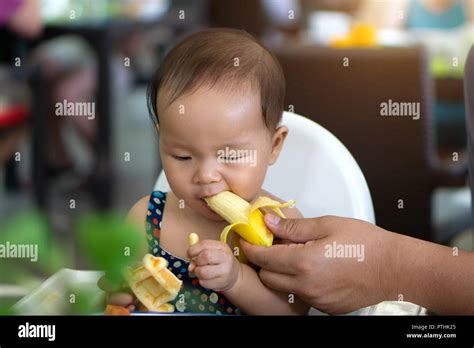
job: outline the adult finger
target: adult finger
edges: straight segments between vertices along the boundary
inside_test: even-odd
[[[323,238],[327,235],[326,227],[323,222],[323,218],[310,218],[288,219],[283,219],[276,215],[272,214],[266,214],[264,218],[266,225],[273,233],[277,237],[284,240],[289,240],[293,242],[303,243],[311,240]]]
[[[250,262],[264,269],[275,272],[287,274],[298,274],[298,271],[294,263],[301,258],[300,251],[304,244],[280,245],[276,245],[269,247],[264,247],[251,244],[242,239],[240,242],[243,252]]]
[[[290,275],[273,272],[263,269],[259,272],[259,276],[262,282],[269,287],[278,291],[289,293],[296,293],[298,289],[296,289],[296,283],[294,275]]]

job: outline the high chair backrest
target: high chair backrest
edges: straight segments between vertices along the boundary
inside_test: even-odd
[[[362,172],[357,163],[350,153],[340,141],[326,129],[309,119],[293,113],[284,112],[282,124],[289,128],[289,133],[278,161],[274,165],[269,167],[263,188],[284,200],[295,199],[297,207],[305,217],[313,217],[325,215],[333,215],[351,217],[375,223],[374,211],[368,186]],[[162,170],[155,185],[155,190],[167,191],[170,189],[165,175]]]

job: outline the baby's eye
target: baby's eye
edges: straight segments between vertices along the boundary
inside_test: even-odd
[[[189,160],[192,158],[189,156],[172,156],[176,159],[180,161],[184,161]]]
[[[246,157],[242,155],[240,156],[234,156],[224,157],[224,160],[232,161],[240,159],[244,157]]]

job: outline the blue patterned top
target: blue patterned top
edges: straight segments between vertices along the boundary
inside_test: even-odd
[[[188,272],[189,262],[171,254],[160,246],[160,237],[161,225],[167,194],[166,192],[158,191],[151,192],[147,213],[146,224],[147,239],[150,251],[155,256],[159,256],[165,258],[169,263],[168,267],[179,279],[183,281],[183,285],[177,297],[169,303],[174,305],[177,312],[187,313],[212,314],[224,314],[231,315],[240,314],[239,309],[234,306],[224,295],[216,291],[210,290],[203,287],[199,284],[199,280],[192,272]]]

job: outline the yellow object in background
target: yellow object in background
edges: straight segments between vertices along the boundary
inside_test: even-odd
[[[377,44],[376,35],[376,30],[374,26],[368,24],[362,23],[358,23],[353,26],[349,34],[345,37],[337,37],[330,41],[330,46],[337,48],[350,47],[372,47]]]

